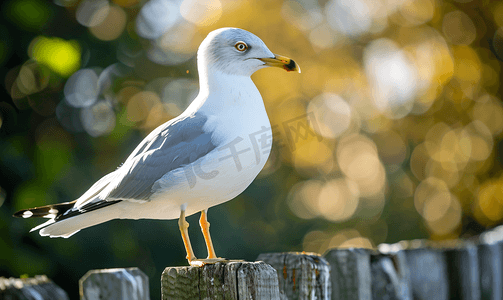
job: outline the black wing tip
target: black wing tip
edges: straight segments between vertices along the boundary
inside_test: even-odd
[[[24,218],[31,218],[46,217],[50,214],[51,207],[39,207],[41,208],[36,208],[20,210],[13,214],[13,217]]]
[[[37,218],[41,217],[50,218],[55,218],[60,216],[73,207],[76,201],[71,201],[73,202],[68,202],[64,203],[48,205],[27,209],[25,209],[15,212],[12,217],[25,218]]]
[[[51,218],[56,221],[60,221],[69,218],[91,211],[115,204],[123,200],[112,200],[110,201],[102,201],[82,206],[80,209],[72,210],[76,201],[69,202],[39,207],[28,209],[21,210],[13,214],[14,217],[23,218],[41,218],[39,217]]]
[[[13,217],[22,218],[24,213],[30,210],[24,209],[16,212],[12,215]]]

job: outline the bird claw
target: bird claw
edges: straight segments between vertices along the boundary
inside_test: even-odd
[[[226,262],[230,261],[224,258],[210,258],[208,259],[195,259],[190,261],[190,266],[195,267],[201,267],[207,264],[215,264],[221,262]]]

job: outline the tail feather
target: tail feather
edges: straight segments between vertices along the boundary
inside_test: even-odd
[[[101,209],[88,212],[68,218],[53,222],[48,221],[40,225],[44,225],[39,232],[41,236],[60,237],[68,238],[82,229],[106,222],[113,219],[119,218],[120,211],[110,206]]]
[[[38,225],[30,230],[30,232],[32,232],[40,229],[50,225],[51,224],[55,223],[55,220],[53,219],[51,219],[43,223]]]

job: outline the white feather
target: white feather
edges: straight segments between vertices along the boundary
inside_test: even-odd
[[[68,238],[80,230],[91,226],[106,222],[113,219],[120,218],[121,211],[120,206],[121,202],[113,205],[89,212],[56,222],[52,219],[32,229],[31,231],[42,228],[39,232],[41,236],[60,237]]]

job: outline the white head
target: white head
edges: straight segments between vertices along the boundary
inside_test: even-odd
[[[273,54],[268,48],[262,40],[255,35],[245,30],[237,28],[222,28],[211,32],[203,41],[198,50],[197,56],[199,73],[207,73],[211,70],[219,71],[231,75],[251,76],[255,71],[268,66],[272,66],[281,67],[288,71],[301,71],[294,61],[288,58]]]

